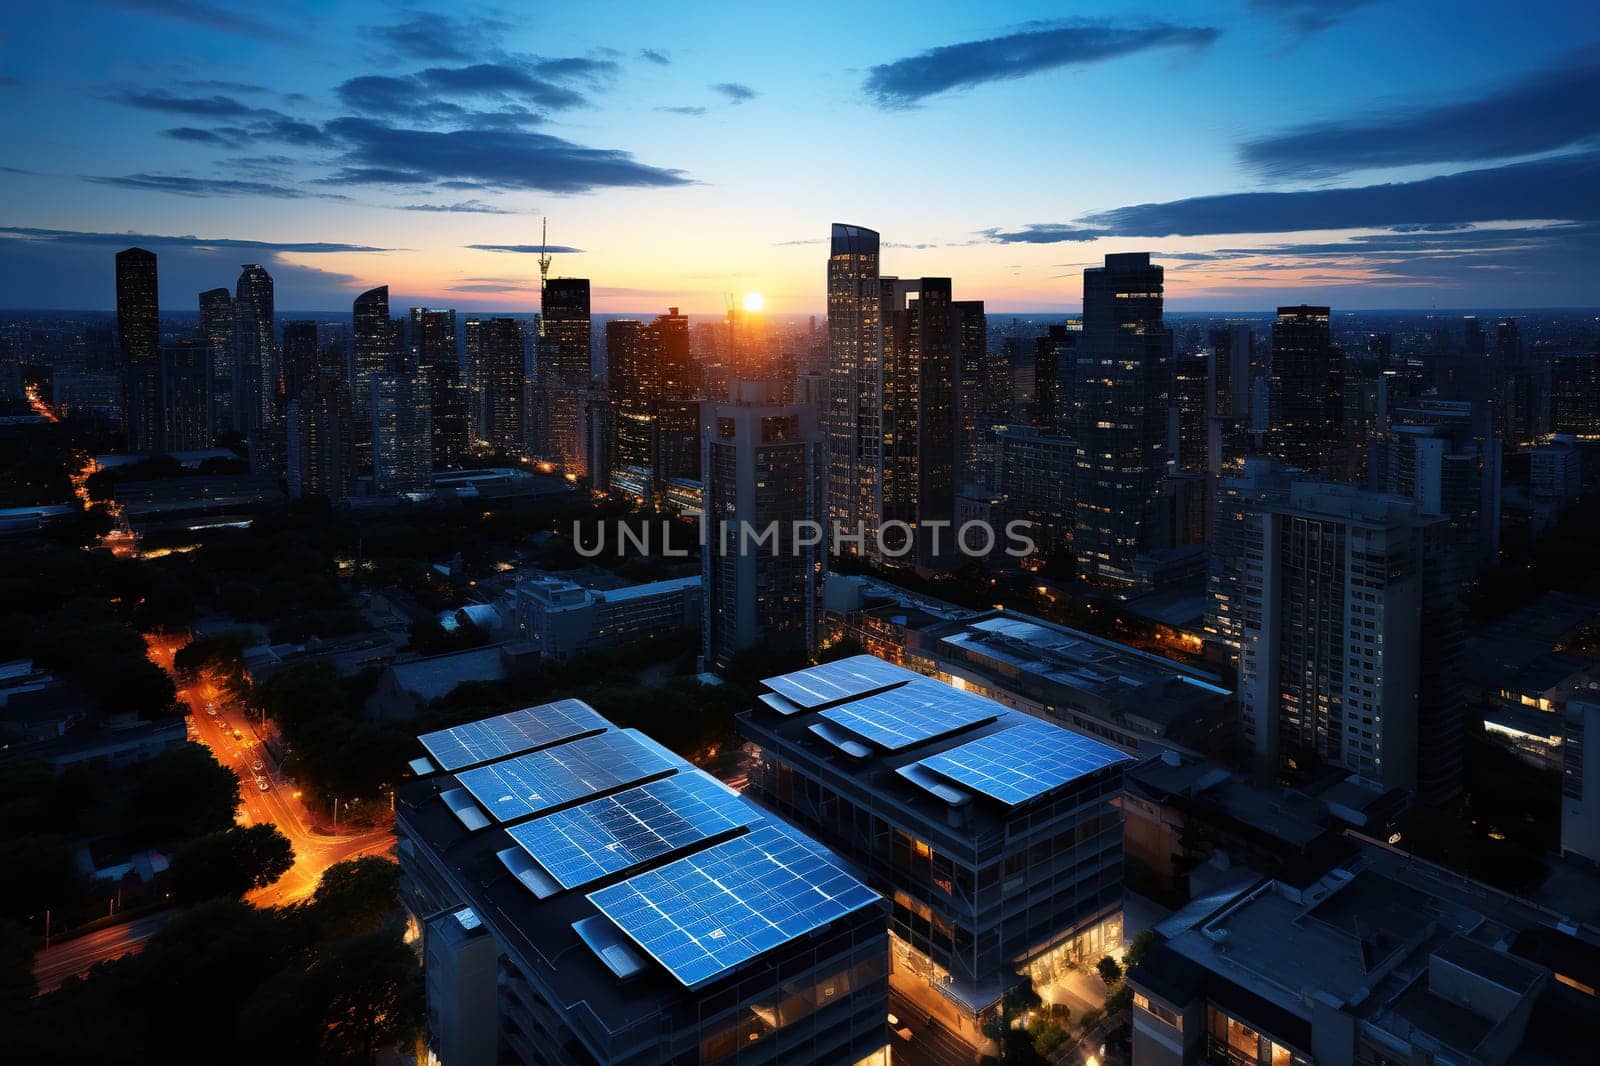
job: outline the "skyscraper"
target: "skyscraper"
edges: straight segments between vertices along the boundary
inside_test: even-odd
[[[703,652],[708,662],[725,667],[736,653],[760,642],[789,641],[808,650],[815,647],[827,548],[820,527],[825,526],[826,444],[809,406],[738,402],[702,405],[702,465],[706,526],[701,558],[704,593]],[[818,523],[816,543],[805,544],[801,522]],[[772,537],[758,545],[751,540],[764,535],[771,527]]]
[[[1564,354],[1552,360],[1551,428],[1555,432],[1589,440],[1600,439],[1600,351]]]
[[[1081,576],[1098,583],[1125,584],[1133,580],[1133,561],[1148,544],[1152,512],[1166,464],[1173,338],[1163,323],[1163,268],[1151,265],[1148,252],[1106,255],[1105,266],[1084,271],[1083,332],[1078,344],[1074,384],[1075,438],[1078,448],[1075,494],[1075,539]]]
[[[1269,453],[1283,462],[1310,471],[1342,474],[1342,411],[1343,357],[1332,347],[1328,306],[1280,306],[1272,332],[1270,429],[1268,435]]]
[[[457,347],[456,314],[453,309],[431,309],[414,307],[410,309],[408,338],[413,363],[425,372],[429,383],[433,441],[432,456],[435,467],[442,468],[456,464],[466,455],[469,443],[469,426],[467,394]]]
[[[320,363],[317,322],[310,320],[297,320],[284,323],[282,338],[282,358],[283,394],[285,403],[294,399],[317,377]]]
[[[965,300],[952,302],[952,312],[958,337],[959,372],[957,398],[959,432],[957,458],[957,487],[983,482],[979,457],[984,432],[989,424],[985,385],[987,354],[987,322],[983,300]]]
[[[140,248],[128,248],[116,254],[117,321],[121,370],[124,377],[124,417],[129,449],[136,452],[150,452],[158,450],[161,431],[157,392],[158,384],[157,362],[159,338],[157,259],[155,254]]]
[[[368,290],[354,299],[352,311],[352,357],[351,378],[353,403],[357,412],[369,426],[363,428],[361,437],[370,440],[371,385],[375,374],[390,367],[396,356],[393,328],[390,317],[387,285]]]
[[[213,353],[209,345],[192,341],[161,344],[159,355],[158,395],[159,429],[157,449],[167,452],[204,449],[210,446],[212,439],[211,406],[213,377],[212,368]]]
[[[543,334],[536,360],[538,383],[538,434],[541,451],[560,459],[570,472],[585,468],[585,447],[579,414],[590,382],[591,325],[589,280],[578,278],[554,278],[547,281],[542,290],[541,319]]]
[[[289,402],[287,408],[287,484],[292,499],[323,495],[331,501],[338,501],[349,495],[355,476],[352,408],[348,386],[341,374],[322,373],[314,376]]]
[[[213,436],[232,431],[234,427],[232,402],[234,365],[232,340],[233,328],[233,303],[231,294],[224,286],[199,293],[199,311],[201,339],[210,349],[212,380],[211,423]]]
[[[372,413],[373,439],[373,490],[375,495],[386,496],[426,492],[431,484],[433,434],[431,424],[430,393],[426,374],[405,358],[398,359],[392,367],[373,372],[370,407]]]
[[[656,409],[660,391],[660,359],[653,331],[636,319],[620,319],[607,322],[605,329],[607,385],[614,416],[614,437],[611,452],[611,488],[635,497],[647,498],[653,493],[652,476]]]
[[[882,337],[879,356],[882,440],[879,446],[879,466],[870,473],[881,509],[863,519],[875,527],[887,521],[903,522],[911,528],[914,551],[901,560],[932,568],[956,555],[953,530],[957,420],[955,379],[959,373],[957,321],[952,314],[951,283],[949,278],[923,278],[918,281],[884,278],[880,279],[881,305],[878,317]],[[886,536],[883,546],[893,549],[892,538]]]
[[[259,264],[245,264],[237,281],[234,302],[233,345],[234,349],[233,402],[234,426],[255,450],[260,431],[279,419],[280,373],[274,334],[274,286],[270,274]]]
[[[828,518],[852,535],[882,509],[874,474],[881,460],[880,330],[879,233],[863,227],[834,223],[827,272],[828,325],[830,338],[829,381],[829,415],[827,427]]]
[[[474,390],[478,394],[476,406],[481,407],[485,441],[498,452],[513,456],[526,454],[527,415],[526,411],[527,381],[524,356],[522,323],[511,317],[498,317],[470,321],[468,325],[469,362],[476,362],[477,368]]]

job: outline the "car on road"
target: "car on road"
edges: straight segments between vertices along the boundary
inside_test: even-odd
[[[252,762],[252,769],[258,773],[262,771],[264,768],[263,762],[258,759]]]
[[[207,714],[213,717],[216,717],[218,713],[214,706],[208,705],[206,709]]]
[[[231,734],[234,740],[239,741],[243,739],[242,733],[236,727],[232,729]]]
[[[266,778],[260,777],[255,778],[258,789],[262,792],[266,792],[269,791],[269,782]]]

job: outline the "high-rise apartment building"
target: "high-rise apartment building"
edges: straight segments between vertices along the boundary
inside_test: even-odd
[[[881,351],[879,233],[862,227],[836,223],[832,227],[827,274],[828,326],[830,338],[828,440],[828,519],[853,534],[882,510],[876,474],[881,461],[882,439],[880,359]]]
[[[386,285],[367,290],[355,298],[352,307],[352,358],[350,375],[353,405],[364,424],[361,435],[363,440],[370,440],[370,414],[372,382],[376,374],[391,367],[398,354],[389,308],[388,289]]]
[[[541,316],[542,333],[536,358],[538,384],[536,417],[538,450],[560,460],[570,473],[588,469],[581,411],[590,382],[591,348],[590,281],[578,278],[549,278],[542,291]]]
[[[286,414],[287,446],[287,484],[291,498],[322,496],[336,502],[351,494],[355,477],[355,440],[353,410],[348,386],[341,373],[328,372],[316,375],[289,401]]]
[[[428,492],[431,485],[432,455],[431,396],[426,373],[403,359],[398,366],[374,372],[371,389],[373,490],[375,495],[385,496]]]
[[[498,452],[508,455],[526,454],[528,381],[524,352],[522,323],[514,318],[499,317],[485,319],[469,318],[467,324],[468,362],[474,369],[472,387],[475,422],[482,431],[478,435]]]
[[[212,379],[211,423],[213,436],[234,430],[232,403],[234,363],[233,354],[233,316],[232,295],[224,286],[199,293],[200,340],[210,348]]]
[[[161,448],[161,424],[159,406],[159,375],[157,367],[159,331],[157,256],[142,248],[128,248],[116,254],[117,323],[121,372],[124,380],[124,422],[129,451],[150,453]]]
[[[1551,361],[1551,412],[1550,427],[1553,432],[1590,440],[1600,439],[1600,351],[1559,355]]]
[[[984,432],[992,422],[986,400],[987,338],[987,319],[982,300],[952,301],[951,310],[957,334],[959,374],[957,384],[958,429],[957,472],[957,488],[984,483],[980,455]]]
[[[1149,545],[1152,514],[1167,464],[1168,410],[1171,399],[1173,337],[1163,323],[1163,269],[1150,263],[1149,253],[1108,254],[1103,267],[1084,270],[1083,332],[1077,347],[1074,399],[1077,453],[1075,538],[1081,576],[1100,584],[1131,584],[1134,559]]]
[[[952,310],[950,278],[924,278],[917,280],[881,278],[879,369],[881,439],[878,445],[878,468],[871,473],[879,509],[864,519],[875,530],[886,523],[905,523],[882,540],[892,559],[897,545],[909,539],[910,550],[897,558],[924,568],[941,566],[956,555],[951,527],[954,515],[956,447],[959,426],[956,398],[960,343],[959,322]]]
[[[233,330],[234,366],[232,403],[235,428],[256,450],[261,431],[278,420],[281,394],[280,369],[274,329],[274,289],[272,276],[259,264],[245,264],[242,269],[235,288]]]
[[[704,590],[703,652],[707,662],[725,667],[735,654],[760,642],[790,642],[807,650],[815,647],[827,550],[825,441],[808,406],[753,402],[703,404],[701,461],[705,523],[702,563]],[[817,523],[813,539],[806,522]]]
[[[467,453],[469,444],[468,397],[457,346],[456,315],[454,309],[431,309],[413,307],[410,312],[407,338],[413,364],[425,372],[428,379],[433,438],[432,457],[436,467],[443,468],[457,464]]]
[[[1460,792],[1463,710],[1459,665],[1462,636],[1459,591],[1462,573],[1447,519],[1424,514],[1412,500],[1332,483],[1292,481],[1284,498],[1259,497],[1243,514],[1238,533],[1245,563],[1238,596],[1240,742],[1261,777],[1295,779],[1332,766],[1383,786],[1413,791],[1425,802],[1442,803]]]
[[[319,374],[321,356],[319,347],[317,322],[310,320],[292,320],[284,323],[281,342],[283,385],[283,399],[286,404],[296,398]]]
[[[185,341],[160,345],[157,413],[159,421],[158,450],[169,452],[204,449],[210,446],[212,439],[211,406],[212,392],[212,349],[205,343]]]
[[[1468,575],[1498,559],[1500,551],[1502,450],[1498,437],[1487,436],[1489,414],[1470,401],[1423,400],[1392,412],[1387,437],[1371,444],[1367,478],[1372,489],[1414,499],[1423,514],[1448,517]]]
[[[1343,355],[1332,346],[1328,307],[1303,305],[1279,307],[1272,333],[1270,422],[1268,441],[1272,456],[1290,465],[1335,476],[1343,472]]]

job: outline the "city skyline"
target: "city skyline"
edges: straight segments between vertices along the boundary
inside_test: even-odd
[[[0,63],[0,87],[15,119],[13,165],[0,172],[10,209],[0,221],[0,276],[7,308],[110,309],[114,289],[107,254],[134,245],[160,255],[167,306],[179,310],[258,260],[274,275],[282,309],[339,311],[370,287],[389,285],[395,303],[507,312],[537,309],[540,218],[550,217],[555,274],[593,278],[595,313],[721,312],[729,294],[761,293],[773,314],[822,313],[825,277],[816,263],[836,220],[881,232],[885,276],[954,276],[994,314],[1076,310],[1082,269],[1109,254],[1146,250],[1165,271],[1171,310],[1262,310],[1299,302],[1368,310],[1590,306],[1600,182],[1593,97],[1600,78],[1600,18],[1575,3],[1536,3],[1511,25],[1487,6],[1304,0],[1286,4],[1168,4],[1130,16],[1108,5],[920,10],[914,23],[893,10],[818,9],[816,21],[850,28],[807,44],[778,12],[706,6],[666,15],[637,10],[604,25],[576,10],[545,12],[536,28],[488,7],[455,13],[357,3],[252,15],[201,2],[166,7],[123,0],[13,13]]]

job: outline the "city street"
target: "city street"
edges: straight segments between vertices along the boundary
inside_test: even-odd
[[[235,772],[241,783],[240,825],[273,824],[293,844],[295,864],[279,881],[248,896],[248,901],[262,907],[297,902],[311,896],[324,870],[337,862],[369,854],[389,854],[395,844],[392,828],[363,829],[352,833],[335,833],[321,828],[320,820],[312,816],[291,780],[286,780],[270,750],[259,740],[244,710],[231,701],[226,691],[205,677],[191,685],[183,685],[174,673],[180,699],[190,707],[191,736],[211,750],[219,762]],[[151,660],[173,675],[173,656],[184,639],[151,634],[146,637]],[[216,715],[208,713],[208,704],[214,707]]]
[[[172,910],[165,910],[128,922],[111,926],[59,943],[39,952],[35,959],[33,971],[39,994],[53,990],[68,977],[83,974],[95,965],[137,951],[172,915]]]
[[[895,1063],[905,1066],[972,1066],[979,1059],[975,1049],[946,1030],[936,1022],[930,1026],[925,1012],[921,1012],[908,1000],[891,990],[889,998],[890,1012],[900,1020],[899,1028],[909,1029],[912,1035],[909,1041],[891,1031],[889,1037]]]

